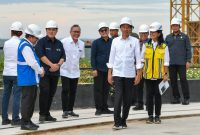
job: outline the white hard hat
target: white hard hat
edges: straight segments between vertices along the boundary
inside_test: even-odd
[[[121,19],[120,26],[123,24],[127,24],[132,26],[132,20],[128,17],[124,17]]]
[[[58,28],[58,23],[57,25],[56,21],[52,20],[49,20],[46,25],[46,28]]]
[[[17,21],[15,22],[13,22],[10,28],[10,30],[19,31],[23,31],[23,26],[21,22]]]
[[[43,36],[41,33],[41,29],[38,25],[34,24],[30,24],[30,26],[29,24],[25,31],[25,33],[36,37],[38,38],[42,38]]]
[[[107,27],[108,29],[108,25],[104,22],[101,22],[101,24],[100,22],[98,26],[99,30],[104,27]]]
[[[181,24],[181,20],[178,18],[173,18],[171,21],[171,25],[176,24],[180,25]]]
[[[140,24],[139,31],[140,32],[149,32],[149,26],[146,24],[142,24],[141,26]]]
[[[109,29],[119,29],[119,26],[117,22],[111,22],[109,26]]]
[[[163,30],[162,27],[162,25],[158,22],[153,22],[150,26],[149,32],[150,31],[154,32],[159,30]]]

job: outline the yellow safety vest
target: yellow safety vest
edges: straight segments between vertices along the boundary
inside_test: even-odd
[[[155,50],[153,49],[153,45],[148,43],[145,44],[146,48],[144,55],[144,63],[143,74],[145,79],[159,79],[163,78],[164,74],[164,57],[166,44],[163,43],[163,44],[157,46]]]

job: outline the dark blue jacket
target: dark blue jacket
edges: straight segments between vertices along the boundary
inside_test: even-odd
[[[170,58],[170,65],[184,65],[187,63],[185,62],[190,62],[191,60],[192,54],[191,50],[191,46],[189,38],[187,35],[181,32],[177,35],[175,35],[172,33],[167,36],[165,40],[166,44],[168,45]]]
[[[38,41],[35,47],[36,54],[37,54],[40,59],[42,58],[40,57],[46,56],[51,62],[55,64],[59,62],[61,58],[66,59],[65,57],[65,53],[62,43],[57,39],[56,39],[53,41],[46,36],[47,37],[44,37]],[[50,67],[41,61],[41,66],[44,67],[45,73],[47,75],[51,75],[58,76],[60,75],[60,71],[52,72],[49,71]]]
[[[91,51],[91,65],[93,70],[97,70],[105,72],[109,71],[108,70],[106,63],[108,63],[109,59],[110,52],[112,41],[111,37],[110,39],[109,37],[108,41],[106,41],[102,38],[99,38],[99,39],[94,40],[92,44]]]

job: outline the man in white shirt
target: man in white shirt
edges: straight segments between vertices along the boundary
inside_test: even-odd
[[[64,38],[61,42],[63,43],[63,47],[65,51],[66,56],[66,60],[62,65],[60,69],[60,73],[62,82],[62,97],[61,95],[62,101],[62,105],[63,113],[62,117],[64,118],[68,118],[68,116],[79,117],[79,115],[73,112],[73,110],[76,94],[77,86],[80,75],[79,62],[80,58],[84,58],[85,56],[84,46],[84,42],[79,39],[81,33],[81,29],[79,25],[76,24],[72,26],[70,30],[70,36],[66,38]]]
[[[3,78],[3,82],[4,88],[2,100],[2,125],[10,124],[11,123],[13,125],[20,125],[20,121],[19,112],[20,104],[21,90],[17,85],[17,51],[20,40],[21,39],[19,39],[23,32],[22,33],[23,30],[22,23],[17,21],[15,22],[13,22],[10,28],[11,32],[11,38],[5,42],[3,49],[4,53],[4,63]],[[12,122],[8,117],[8,109],[9,101],[11,93],[13,93],[13,99],[12,118]]]
[[[108,82],[112,85],[113,85],[115,90],[114,105],[114,124],[113,129],[118,129],[127,128],[126,121],[126,120],[128,116],[132,98],[131,94],[134,89],[134,85],[136,85],[140,82],[141,76],[141,72],[142,64],[141,66],[140,47],[139,40],[133,37],[129,36],[129,30],[133,28],[131,19],[127,17],[125,17],[121,19],[120,27],[122,34],[122,36],[115,38],[112,43],[110,55],[109,59],[109,63],[107,63],[108,69],[109,67],[108,76]],[[122,115],[121,117],[121,106],[123,102],[123,106]],[[136,61],[136,66],[135,63],[135,59]],[[137,74],[136,72],[137,69]]]
[[[21,117],[22,115],[21,124],[21,130],[36,130],[40,127],[38,125],[34,124],[31,120],[32,114],[33,116],[34,109],[37,93],[37,85],[39,82],[39,74],[42,78],[44,75],[44,71],[43,67],[40,67],[40,63],[39,59],[34,50],[33,47],[36,43],[38,39],[42,37],[41,30],[38,25],[33,24],[29,24],[25,31],[25,34],[26,32],[25,38],[21,40],[18,49],[18,54],[17,59],[18,57],[17,68],[17,75],[18,73],[17,80],[18,86],[20,86],[22,90],[21,111]]]

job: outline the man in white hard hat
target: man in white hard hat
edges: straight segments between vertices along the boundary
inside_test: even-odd
[[[143,93],[144,79],[142,78],[140,82],[136,87],[136,90],[133,92],[135,92],[134,96],[136,97],[134,97],[136,104],[136,106],[132,109],[135,110],[143,110]],[[139,33],[140,49],[140,53],[142,50],[143,43],[144,45],[149,39],[148,40],[149,32],[149,26],[147,24],[143,24],[141,25],[140,25],[139,29]]]
[[[113,39],[117,37],[118,37],[119,27],[119,25],[115,22],[111,22],[109,26],[110,34],[111,38]]]
[[[58,81],[60,74],[60,67],[63,63],[65,59],[65,52],[62,43],[56,37],[56,35],[58,31],[58,24],[53,20],[51,20],[47,22],[46,27],[46,36],[40,39],[37,43],[36,47],[35,47],[37,55],[40,58],[41,64],[44,68],[45,72],[45,76],[41,79],[39,85],[40,89],[39,100],[39,106],[40,110],[39,114],[40,114],[39,120],[40,122],[49,121],[56,121],[57,119],[51,116],[50,111],[50,109],[53,99],[55,93],[57,88]]]
[[[119,130],[117,129],[127,128],[126,120],[128,117],[132,99],[132,91],[134,91],[135,90],[134,85],[136,85],[140,82],[141,76],[141,67],[142,69],[140,54],[140,46],[139,41],[137,38],[129,36],[130,33],[130,29],[132,29],[132,20],[127,17],[121,18],[120,29],[123,35],[114,39],[113,40],[110,53],[109,61],[107,65],[109,69],[108,74],[108,82],[113,86],[115,90],[114,105],[114,124],[113,129]],[[123,102],[123,109],[121,112],[121,108]]]
[[[167,36],[165,40],[169,48],[170,58],[170,63],[169,70],[171,86],[172,86],[173,99],[171,103],[174,104],[179,104],[180,102],[180,95],[178,87],[177,80],[178,79],[177,74],[179,75],[180,79],[181,86],[183,95],[183,99],[182,104],[184,105],[188,105],[189,103],[190,95],[188,83],[186,76],[186,72],[188,68],[189,69],[191,61],[192,56],[191,51],[191,44],[188,36],[180,31],[181,26],[181,22],[180,19],[176,18],[173,18],[171,21],[171,27],[173,32]]]
[[[91,65],[93,70],[94,84],[94,97],[96,110],[95,115],[108,114],[112,114],[113,112],[108,109],[107,101],[108,97],[109,89],[109,85],[107,81],[107,75],[108,69],[106,65],[107,61],[108,63],[109,56],[112,40],[113,39],[109,38],[109,30],[108,26],[105,22],[101,22],[99,25],[98,30],[101,37],[93,41],[91,51]]]
[[[133,27],[129,30],[130,34],[129,35],[138,39],[139,39],[139,35],[137,33],[133,32],[134,26],[131,26]]]
[[[42,78],[44,75],[44,70],[40,65],[39,59],[36,54],[33,47],[35,45],[39,38],[43,37],[42,36],[40,27],[35,24],[29,24],[25,31],[25,38],[20,41],[18,49],[18,54],[17,73],[18,73],[17,80],[18,86],[20,86],[22,90],[21,109],[21,117],[22,115],[21,122],[21,130],[36,130],[40,127],[38,125],[34,124],[31,120],[32,114],[33,116],[34,109],[37,93],[37,85],[39,82],[39,74]]]
[[[85,57],[85,53],[84,48],[85,50],[84,42],[79,39],[81,33],[81,29],[79,25],[75,24],[72,26],[71,27],[70,32],[70,36],[61,40],[61,43],[62,41],[66,56],[66,60],[61,67],[60,72],[62,84],[62,94],[61,92],[62,104],[63,113],[62,117],[64,118],[68,118],[68,116],[77,117],[79,117],[79,115],[75,113],[74,113],[73,109],[76,95],[77,86],[80,75],[79,63],[80,59]]]
[[[19,112],[20,104],[21,90],[17,85],[17,51],[20,40],[20,36],[22,35],[23,31],[23,27],[21,22],[17,21],[15,22],[13,22],[10,28],[11,34],[11,38],[5,42],[3,47],[4,55],[4,62],[3,77],[3,81],[4,89],[2,99],[2,125],[6,125],[11,123],[13,125],[20,125],[20,121]],[[8,109],[10,97],[10,96],[12,92],[13,98],[13,103],[12,118],[12,122],[8,117]]]

